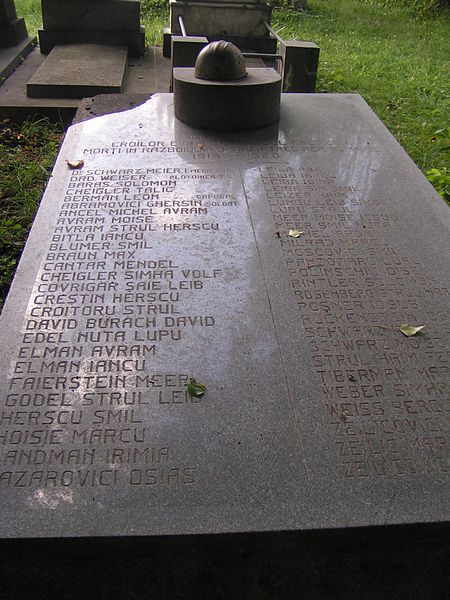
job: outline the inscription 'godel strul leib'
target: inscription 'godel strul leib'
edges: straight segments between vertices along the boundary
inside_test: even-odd
[[[3,507],[2,535],[146,534],[307,528],[442,520],[447,513],[448,446],[448,290],[442,277],[447,213],[411,163],[362,101],[354,96],[307,98],[283,98],[281,124],[255,132],[215,135],[194,130],[173,120],[169,96],[158,95],[137,110],[93,120],[69,131],[2,318],[2,339],[7,339],[0,419],[0,489]],[[189,376],[206,383],[206,395],[194,399],[186,392]],[[422,334],[408,339],[397,330],[400,323],[426,325]],[[84,160],[82,169],[70,169],[65,161]],[[298,238],[289,237],[290,228],[303,232]]]

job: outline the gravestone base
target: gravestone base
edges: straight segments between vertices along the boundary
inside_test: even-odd
[[[121,93],[127,64],[127,47],[91,45],[87,44],[73,44],[75,45],[56,46],[51,52],[43,64],[33,76],[27,85],[27,96],[37,98],[49,97],[54,98],[82,98],[104,93]]]

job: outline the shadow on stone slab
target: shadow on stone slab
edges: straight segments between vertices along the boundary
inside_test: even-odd
[[[374,599],[385,598],[392,600],[406,598],[444,600],[450,583],[448,565],[448,526],[422,526],[364,528],[351,530],[293,533],[233,534],[223,535],[146,538],[9,541],[1,543],[2,600],[38,600],[56,597],[62,600],[89,598],[98,600],[118,598],[137,599],[211,599],[298,600]]]

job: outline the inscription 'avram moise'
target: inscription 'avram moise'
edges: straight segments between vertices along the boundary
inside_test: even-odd
[[[222,276],[222,268],[180,267],[174,258],[159,255],[153,244],[154,233],[217,231],[220,223],[209,218],[209,210],[237,204],[232,195],[200,194],[191,200],[177,194],[178,183],[204,176],[196,168],[180,169],[166,167],[154,169],[82,170],[72,172],[36,282],[21,335],[21,342],[9,376],[4,409],[0,415],[1,487],[33,487],[110,486],[126,484],[133,486],[174,486],[195,484],[199,476],[197,469],[167,445],[161,445],[147,425],[154,415],[168,407],[193,410],[203,399],[187,395],[188,374],[155,371],[152,361],[162,347],[179,342],[188,332],[216,327],[215,315],[186,312],[184,301],[204,292],[212,282]]]

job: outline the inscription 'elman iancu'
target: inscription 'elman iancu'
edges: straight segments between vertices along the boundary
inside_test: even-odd
[[[215,328],[215,315],[186,311],[186,300],[209,291],[213,282],[224,276],[223,268],[181,264],[171,256],[161,255],[154,235],[168,235],[171,231],[192,232],[219,230],[219,222],[208,213],[222,206],[232,207],[238,205],[232,194],[204,193],[190,199],[178,193],[179,185],[201,176],[197,169],[165,168],[72,170],[34,288],[21,335],[21,342],[8,379],[4,408],[0,415],[1,487],[24,487],[155,486],[194,485],[199,477],[198,470],[168,446],[164,447],[147,425],[155,414],[167,407],[194,410],[203,400],[187,395],[188,374],[156,371],[153,363],[160,350],[200,329]]]

